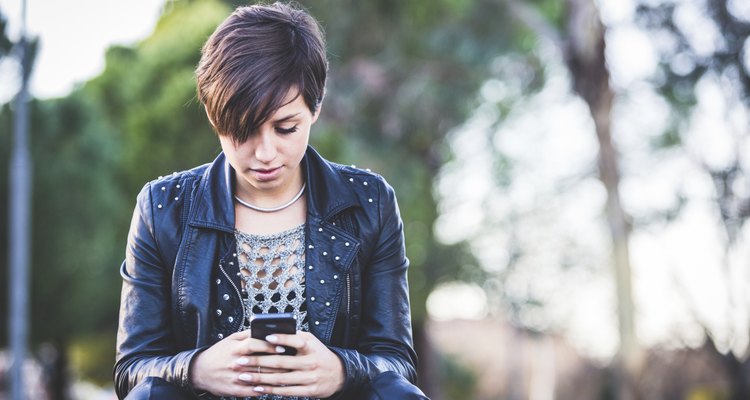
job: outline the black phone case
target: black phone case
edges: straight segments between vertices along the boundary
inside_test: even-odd
[[[251,336],[257,339],[264,340],[269,335],[278,333],[283,334],[296,334],[296,321],[292,313],[272,313],[270,314],[256,314],[251,317],[250,322]],[[280,355],[296,355],[296,349],[288,346],[282,346],[287,350],[283,353],[274,353]],[[269,354],[267,353],[257,353],[260,354]]]

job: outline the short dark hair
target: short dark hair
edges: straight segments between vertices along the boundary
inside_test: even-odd
[[[314,115],[318,111],[324,95],[328,66],[323,32],[318,22],[305,11],[294,6],[278,2],[270,5],[256,5],[239,7],[215,30],[203,47],[200,61],[196,70],[197,92],[218,135],[231,137],[238,143],[245,142],[277,109],[281,107],[291,91],[296,90]]]

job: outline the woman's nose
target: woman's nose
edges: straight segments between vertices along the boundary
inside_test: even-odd
[[[261,132],[258,136],[258,140],[255,149],[255,158],[259,161],[263,163],[270,163],[275,159],[277,152],[275,141],[275,138],[272,132]]]

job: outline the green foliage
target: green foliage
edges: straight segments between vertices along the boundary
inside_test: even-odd
[[[115,335],[120,279],[118,274],[135,195],[145,182],[158,176],[209,162],[221,149],[196,98],[193,71],[200,55],[200,47],[218,23],[232,11],[226,2],[215,0],[170,1],[153,34],[134,47],[114,46],[107,51],[105,71],[65,98],[32,103],[32,150],[34,162],[33,290],[31,331],[34,343],[69,341],[75,363],[84,377],[103,379],[98,371],[110,369],[112,349],[96,338]],[[366,167],[385,176],[396,188],[405,225],[408,255],[411,259],[410,282],[414,319],[421,322],[426,316],[425,299],[436,282],[469,275],[476,262],[462,246],[446,247],[436,242],[432,227],[437,216],[432,177],[444,161],[443,140],[450,129],[462,123],[476,105],[476,92],[489,73],[497,53],[512,46],[512,26],[503,7],[495,1],[446,0],[402,2],[390,0],[351,2],[339,0],[319,0],[302,2],[326,29],[331,57],[331,76],[322,116],[313,130],[312,143],[326,156],[334,161]],[[6,156],[9,142],[9,112],[7,106],[0,116],[0,156]],[[0,165],[0,184],[7,188],[7,164]],[[6,247],[7,226],[0,227],[1,251]],[[5,295],[1,298],[0,321],[5,321]],[[0,259],[0,276],[5,272],[5,258]],[[5,206],[6,196],[1,196],[0,206]]]
[[[558,0],[528,0],[529,3],[550,23],[559,31],[563,31],[565,25],[566,11],[566,4],[569,2]]]
[[[72,341],[69,347],[69,355],[71,367],[81,375],[87,378],[91,382],[104,386],[110,386],[112,379],[112,372],[110,368],[102,368],[113,363],[112,356],[115,346],[116,336],[107,331],[100,333],[89,333],[76,338]]]
[[[664,39],[657,41],[660,60],[659,73],[653,83],[657,89],[670,104],[673,110],[685,120],[697,103],[696,86],[704,77],[720,76],[724,80],[731,81],[731,91],[735,93],[745,107],[750,106],[750,70],[742,56],[750,30],[750,23],[738,16],[733,15],[731,1],[724,0],[697,3],[701,10],[701,21],[688,26],[678,23],[681,2],[658,2],[638,4],[636,21],[643,29],[655,34]],[[704,54],[694,47],[693,41],[689,39],[691,34],[688,30],[704,24],[713,24],[721,35],[715,39],[715,48],[711,54]]]
[[[672,127],[661,134],[655,137],[651,141],[651,147],[657,150],[662,149],[666,149],[681,145],[682,143],[682,139],[679,131],[676,127]]]
[[[439,354],[439,359],[438,374],[440,381],[441,391],[445,399],[459,400],[476,399],[476,389],[477,377],[472,370],[464,366],[459,363],[449,355]]]
[[[8,37],[6,32],[7,24],[7,20],[4,15],[0,11],[0,60],[9,53],[12,47],[12,43]]]
[[[331,65],[331,76],[322,116],[311,139],[323,154],[336,161],[370,168],[386,177],[396,189],[406,228],[407,254],[411,259],[410,278],[413,318],[419,322],[427,316],[424,305],[427,296],[438,280],[458,276],[468,256],[461,255],[462,247],[447,249],[435,241],[432,227],[437,215],[433,189],[433,176],[444,161],[442,143],[449,130],[463,122],[477,104],[473,99],[479,87],[491,72],[491,66],[497,54],[512,45],[512,26],[503,5],[490,1],[445,0],[434,2],[403,2],[383,1],[348,3],[343,7],[338,0],[303,2],[321,22],[327,33]]]
[[[218,143],[195,96],[194,69],[200,57],[200,48],[217,24],[230,12],[221,2],[207,1],[175,4],[160,20],[153,34],[134,49],[120,47],[112,48],[107,54],[105,71],[82,89],[103,101],[108,117],[117,128],[117,136],[122,143],[121,152],[122,187],[127,196],[133,196],[145,182],[157,176],[192,167],[208,161],[218,152]]]
[[[726,400],[732,398],[726,391],[719,388],[707,387],[697,387],[699,388],[694,388],[689,391],[686,397],[686,400]]]
[[[31,337],[33,344],[49,341],[64,343],[80,337],[94,335],[115,336],[120,286],[118,268],[123,259],[126,236],[136,193],[145,182],[159,175],[205,162],[215,155],[218,146],[214,135],[193,98],[195,91],[192,74],[202,44],[218,22],[228,13],[228,9],[219,2],[205,1],[189,6],[179,5],[161,19],[154,35],[134,48],[114,47],[107,52],[105,72],[65,98],[31,102],[31,151],[34,162],[33,187]],[[6,160],[10,141],[10,110],[6,106],[0,116],[0,155]],[[89,355],[90,359],[111,361],[113,347],[92,349],[107,353]],[[0,230],[0,250],[7,248],[7,225],[3,224]],[[0,164],[0,184],[7,189],[7,163]],[[6,296],[1,297],[0,321],[5,322]],[[0,272],[5,275],[7,258],[0,259]],[[7,196],[3,195],[0,201],[3,210],[7,209]],[[93,370],[109,370],[109,366],[100,364]]]

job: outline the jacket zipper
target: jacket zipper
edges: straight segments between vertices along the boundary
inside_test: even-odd
[[[242,298],[241,294],[239,290],[227,273],[224,268],[224,263],[222,262],[220,269],[222,273],[232,286],[234,288],[240,302],[240,307],[242,311],[242,318],[240,321],[240,327],[244,326],[244,322],[246,318],[245,305]]]
[[[348,318],[352,312],[350,312],[351,294],[350,274],[347,271],[345,278],[346,276],[346,314]]]
[[[350,305],[351,303],[351,289],[350,274],[348,271],[345,276],[346,292],[346,308],[344,340],[344,346],[350,346],[351,336],[351,332],[352,326]]]
[[[345,308],[347,324],[345,324],[344,341],[345,346],[351,346],[351,337],[353,328],[351,318],[351,272],[347,271],[345,274],[346,296],[346,310]],[[332,221],[338,222],[343,230],[354,236],[358,236],[358,229],[354,223],[352,215],[345,212],[345,209],[332,214]]]
[[[348,218],[342,213],[336,215],[336,219],[340,222],[344,230],[351,234],[356,234],[356,230],[352,220]],[[351,315],[351,281],[350,272],[346,272],[346,313],[347,317]]]

